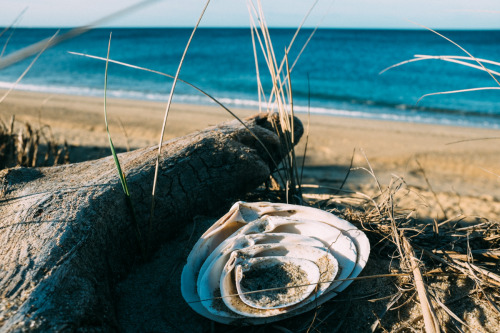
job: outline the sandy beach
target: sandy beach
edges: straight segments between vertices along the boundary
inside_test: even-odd
[[[352,169],[344,186],[346,189],[366,191],[374,190],[376,183],[366,170],[371,167],[376,178],[384,186],[396,177],[402,177],[409,188],[418,190],[428,202],[415,204],[409,199],[408,205],[418,206],[421,213],[431,218],[439,218],[442,210],[436,210],[436,197],[431,192],[440,193],[437,197],[443,207],[449,210],[449,214],[459,214],[495,217],[499,212],[500,190],[498,186],[500,170],[500,158],[496,138],[500,138],[500,131],[487,129],[445,126],[313,115],[308,121],[307,115],[298,115],[309,131],[303,183],[338,188],[346,176],[352,161]],[[105,129],[102,98],[61,95],[50,95],[27,92],[13,92],[0,106],[1,119],[7,124],[14,114],[18,128],[23,123],[28,122],[34,127],[48,125],[59,143],[66,140],[70,147],[70,162],[76,162],[110,155]],[[108,116],[111,134],[115,145],[123,150],[139,148],[158,144],[166,103],[111,99],[108,103]],[[165,140],[184,135],[221,122],[232,120],[232,116],[220,107],[174,104],[169,113],[165,134]],[[257,110],[233,110],[238,116],[245,117],[254,114]],[[298,155],[303,155],[306,140],[304,136],[297,148]]]
[[[309,134],[303,137],[296,150],[300,156],[308,142],[303,178],[305,198],[311,200],[329,199],[341,211],[362,195],[374,197],[388,186],[401,188],[394,204],[400,209],[405,209],[421,220],[440,221],[454,218],[458,221],[479,222],[484,218],[496,221],[500,213],[500,191],[498,187],[500,160],[496,138],[500,136],[500,131],[492,130],[321,116],[298,115]],[[121,331],[200,331],[227,332],[227,327],[212,323],[199,316],[195,316],[179,294],[180,271],[189,249],[189,242],[198,237],[217,217],[200,217],[196,222],[196,232],[193,237],[191,228],[165,244],[146,262],[130,268],[130,274],[116,285],[116,317]],[[26,122],[36,129],[48,125],[58,143],[66,141],[70,147],[70,162],[78,162],[110,155],[103,115],[103,100],[99,98],[19,92],[13,92],[0,106],[0,118],[6,125],[14,115],[18,132]],[[158,142],[166,104],[131,100],[108,100],[108,114],[113,141],[121,151],[154,145]],[[358,282],[357,288],[350,288],[348,294],[340,297],[340,301],[349,299],[346,309],[350,316],[370,316],[365,320],[351,320],[343,326],[359,332],[370,331],[369,326],[377,318],[368,314],[383,311],[388,297],[397,291],[392,281],[385,279],[371,279]],[[165,133],[165,140],[184,135],[232,119],[231,115],[219,107],[174,104],[170,112]],[[499,324],[498,317],[488,304],[478,298],[468,302],[456,302],[453,297],[453,311],[461,315],[473,331],[496,331]],[[455,294],[458,301],[472,294],[473,282],[464,278],[449,281],[447,276],[430,283],[432,290],[443,293],[443,299]],[[418,302],[408,305],[408,311],[402,319],[398,311],[385,316],[383,324],[394,331],[405,325],[411,327],[421,319]],[[396,270],[394,261],[381,252],[384,246],[380,246],[364,270],[363,275],[385,274]],[[307,314],[290,323],[290,328],[300,324],[307,329],[312,319]],[[328,330],[339,319],[348,317],[347,312],[341,310],[330,319]],[[375,303],[362,301],[376,289],[380,296]],[[254,115],[257,110],[234,110],[239,117]],[[278,325],[265,332],[283,331]],[[338,303],[333,302],[329,305],[335,310]],[[359,303],[351,303],[350,299],[359,299]],[[450,318],[441,312],[446,322]],[[338,191],[344,182],[343,191]]]

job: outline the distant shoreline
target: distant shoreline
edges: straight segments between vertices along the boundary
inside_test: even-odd
[[[354,153],[353,166],[367,167],[365,155],[382,183],[389,183],[393,175],[403,176],[409,184],[427,187],[416,161],[422,166],[435,191],[455,192],[461,195],[489,195],[500,199],[500,190],[496,174],[500,174],[500,160],[497,145],[491,138],[500,138],[500,130],[407,123],[399,122],[313,115],[310,119],[306,166],[316,173],[312,176],[320,182],[344,178]],[[7,124],[11,115],[15,115],[17,131],[21,129],[23,122],[29,122],[33,128],[49,124],[53,135],[61,142],[65,139],[71,147],[96,147],[108,157],[109,149],[104,123],[102,98],[37,93],[14,91],[0,106],[0,119]],[[128,144],[134,149],[158,144],[166,103],[121,99],[109,99],[108,104],[108,114],[111,134],[116,147],[124,147]],[[174,104],[168,118],[165,134],[165,140],[191,133],[234,118],[220,107],[182,104]],[[255,114],[256,110],[235,109],[236,114],[242,118]],[[306,138],[304,137],[297,148],[299,156],[303,154]],[[73,163],[98,156],[82,156],[73,157]],[[356,177],[354,171],[348,183],[356,184],[363,179]],[[308,115],[298,115],[307,129]]]
[[[478,114],[466,111],[444,110],[423,110],[415,114],[413,110],[406,105],[392,106],[379,106],[380,113],[370,112],[353,109],[332,109],[314,106],[314,102],[312,107],[301,105],[295,105],[294,110],[297,114],[308,115],[308,108],[311,114],[316,116],[339,117],[345,118],[388,121],[445,126],[500,130],[500,115]],[[28,93],[34,93],[80,97],[100,98],[103,94],[102,90],[83,89],[74,87],[38,87],[30,85],[25,85],[26,89],[15,89]],[[142,96],[137,94],[108,90],[107,97],[119,99],[126,99],[149,103],[166,103],[168,94],[150,94]],[[204,96],[198,95],[183,95],[175,94],[174,103],[186,105],[196,105],[200,107],[218,107],[215,102]],[[220,97],[219,101],[230,109],[258,110],[258,101],[225,98]],[[0,82],[0,90],[7,87]],[[497,119],[498,123],[489,121],[491,119]],[[88,93],[76,93],[83,90]],[[385,108],[391,111],[384,112]]]

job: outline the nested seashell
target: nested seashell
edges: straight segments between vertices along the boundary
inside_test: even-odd
[[[283,319],[312,309],[330,299],[346,288],[365,266],[370,250],[368,238],[352,224],[330,213],[310,207],[262,202],[254,203],[238,202],[219,220],[204,233],[192,249],[182,273],[181,286],[183,297],[196,312],[210,319],[227,324],[261,324]]]

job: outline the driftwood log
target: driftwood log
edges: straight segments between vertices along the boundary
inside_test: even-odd
[[[275,166],[268,153],[278,162],[284,154],[279,137],[272,128],[272,116],[258,115],[244,121],[266,147],[268,152],[238,121],[233,121],[164,143],[161,159],[154,218],[149,224],[152,185],[157,149],[152,147],[118,155],[128,180],[138,225],[134,224],[120,184],[112,157],[82,163],[46,168],[16,168],[0,171],[0,332],[37,331],[113,331],[117,327],[113,306],[112,291],[114,285],[140,257],[140,243],[145,242],[149,249],[154,249],[174,235],[177,226],[189,223],[195,215],[212,213],[260,185],[266,180]],[[303,131],[300,122],[296,120],[295,136],[298,140]]]

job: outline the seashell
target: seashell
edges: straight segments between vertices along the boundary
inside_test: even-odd
[[[350,223],[330,213],[310,207],[262,202],[253,203],[237,202],[228,212],[205,232],[194,246],[183,269],[181,279],[181,291],[186,302],[199,314],[215,321],[226,324],[262,324],[284,319],[310,310],[329,300],[346,288],[365,266],[370,252],[369,242],[365,234]]]

